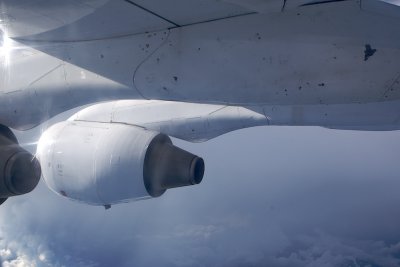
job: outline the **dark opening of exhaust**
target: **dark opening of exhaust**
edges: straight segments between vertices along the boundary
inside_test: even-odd
[[[193,171],[194,184],[200,184],[202,180],[204,175],[205,167],[204,161],[202,158],[198,157],[196,157],[195,159],[194,157],[193,166],[194,166]]]
[[[40,179],[41,173],[40,165],[37,159],[30,153],[19,146],[16,138],[10,129],[4,126],[0,125],[0,204],[5,201],[9,197],[24,194],[32,191],[37,185]]]
[[[171,141],[167,136],[160,134],[150,143],[148,150],[146,153],[144,165],[144,181],[147,192],[153,197],[157,197],[163,194],[167,189],[198,184],[202,181],[205,168],[204,160],[201,158],[173,145]]]
[[[6,180],[5,181],[6,185],[10,191],[17,195],[24,194],[31,192],[37,185],[40,179],[41,173],[41,169],[38,160],[29,153],[25,151],[22,151],[15,154],[11,157],[7,163],[5,172],[6,176]]]

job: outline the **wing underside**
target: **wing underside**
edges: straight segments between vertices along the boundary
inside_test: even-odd
[[[9,37],[24,40],[61,42],[66,41],[80,41],[110,38],[156,31],[180,27],[255,13],[264,13],[279,12],[298,7],[343,1],[355,1],[353,0],[81,0],[0,0],[0,27]],[[368,11],[377,12],[399,17],[399,5],[397,0],[362,0],[359,5]]]
[[[9,37],[26,40],[47,41],[77,41],[109,38],[143,33],[190,25],[208,21],[249,14],[251,11],[239,5],[213,0],[150,0],[82,0],[1,0],[0,24],[2,29]]]

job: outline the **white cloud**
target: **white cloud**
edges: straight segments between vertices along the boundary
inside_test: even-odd
[[[173,233],[173,237],[180,238],[202,239],[208,239],[219,232],[223,231],[223,229],[221,226],[211,225],[179,225],[174,229]]]
[[[275,266],[279,267],[314,266],[385,266],[392,267],[399,266],[400,240],[398,207],[400,182],[398,178],[400,149],[397,133],[387,133],[383,138],[379,135],[335,134],[323,137],[324,130],[278,131],[274,134],[270,130],[260,131],[245,131],[244,137],[239,138],[232,133],[222,140],[184,148],[204,156],[208,162],[206,176],[202,185],[168,191],[163,197],[154,200],[114,206],[107,211],[100,207],[87,206],[66,200],[50,192],[42,182],[32,194],[8,200],[0,209],[0,256],[3,266],[95,266],[133,266],[137,267],[158,266],[230,266]],[[268,140],[266,147],[259,143],[263,140]]]
[[[267,258],[263,260],[274,262],[275,266],[284,266],[288,265],[303,266],[328,266],[384,266],[391,267],[400,266],[400,256],[399,243],[392,245],[384,244],[386,242],[369,240],[357,240],[334,236],[319,231],[312,235],[304,236],[293,239],[290,246],[287,247],[285,251],[273,258]]]

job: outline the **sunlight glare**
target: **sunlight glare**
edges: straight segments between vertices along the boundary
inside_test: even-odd
[[[1,44],[0,49],[0,54],[1,60],[4,66],[9,66],[10,62],[10,54],[12,50],[12,42],[11,40],[5,32],[4,32],[2,36]]]

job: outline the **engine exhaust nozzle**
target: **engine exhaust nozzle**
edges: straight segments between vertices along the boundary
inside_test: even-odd
[[[9,129],[3,126],[0,126],[0,203],[5,201],[8,197],[25,194],[30,192],[38,185],[41,175],[41,168],[37,159],[30,153],[18,145],[17,139]]]
[[[144,168],[144,180],[147,191],[153,197],[161,196],[167,189],[198,184],[202,181],[205,168],[204,160],[201,158],[173,145],[169,137],[165,135],[159,134],[150,144],[145,157]]]

